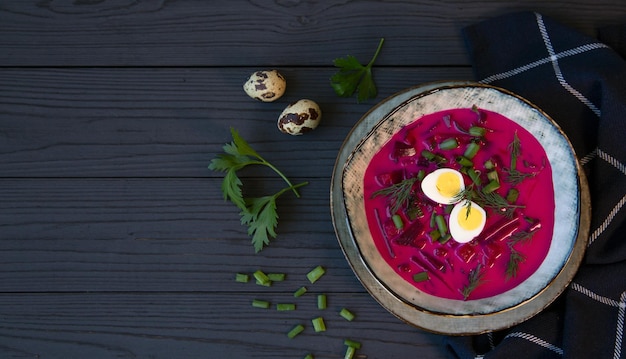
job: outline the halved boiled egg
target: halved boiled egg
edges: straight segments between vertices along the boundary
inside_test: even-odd
[[[449,224],[450,234],[454,240],[460,243],[467,243],[480,234],[484,228],[486,221],[486,214],[485,210],[475,203],[471,201],[463,201],[455,205],[450,213]]]
[[[426,196],[437,203],[446,204],[453,204],[459,201],[460,199],[458,195],[465,189],[464,179],[461,173],[453,169],[447,168],[440,168],[426,175],[421,184],[422,190]]]

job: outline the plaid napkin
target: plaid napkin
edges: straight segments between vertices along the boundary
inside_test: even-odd
[[[526,98],[544,110],[560,125],[571,141],[588,177],[592,200],[592,219],[589,243],[584,261],[575,278],[565,291],[553,304],[536,316],[510,329],[471,337],[445,337],[445,344],[451,358],[626,358],[626,71],[626,61],[619,55],[626,56],[626,26],[606,28],[599,31],[599,39],[586,36],[537,13],[524,12],[499,17],[464,29],[477,81],[510,90]]]

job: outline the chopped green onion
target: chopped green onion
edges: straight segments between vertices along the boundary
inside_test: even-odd
[[[348,309],[344,308],[342,308],[339,314],[345,319],[349,321],[351,321],[355,318],[354,314],[349,311]]]
[[[480,137],[484,136],[486,133],[486,129],[478,126],[473,126],[471,127],[470,127],[468,132],[473,136]]]
[[[419,181],[422,181],[424,179],[425,175],[425,170],[421,169],[423,170],[418,171],[417,177]]]
[[[428,273],[429,272],[423,271],[413,275],[413,281],[417,283],[429,280],[430,279]]]
[[[261,308],[266,309],[270,307],[270,303],[269,302],[264,300],[254,299],[252,302],[252,306],[256,308]]]
[[[314,356],[313,355],[309,353],[310,354],[308,354],[303,358],[306,359],[314,359]]]
[[[308,273],[307,272],[307,277],[310,282],[314,283],[318,280],[325,274],[325,269],[321,266],[319,265],[316,267]]]
[[[299,297],[303,295],[307,292],[307,288],[303,286],[299,288],[293,293],[294,297]]]
[[[288,338],[292,339],[298,335],[303,331],[304,331],[304,327],[302,324],[298,324],[290,330],[287,334]]]
[[[493,169],[495,166],[492,160],[487,160],[484,164],[485,169]]]
[[[280,303],[276,305],[276,309],[279,311],[292,311],[296,309],[296,305],[292,303]]]
[[[317,299],[317,305],[318,309],[326,309],[327,307],[327,296],[324,294],[318,294]]]
[[[483,193],[487,194],[492,192],[500,188],[500,184],[498,181],[492,180],[482,189]]]
[[[408,208],[405,212],[410,221],[414,221],[418,218],[423,216],[423,212],[420,207],[416,204],[414,204],[414,205]]]
[[[441,238],[441,235],[439,231],[435,229],[436,230],[432,230],[429,234],[433,242],[439,240],[437,239]]]
[[[353,359],[354,357],[355,351],[356,353],[356,348],[349,346],[347,346],[345,356],[344,354],[344,359]]]
[[[349,346],[347,347],[352,347],[356,349],[360,349],[361,347],[361,343],[353,340],[347,339],[344,340],[344,345]]]
[[[400,230],[404,228],[404,224],[402,219],[400,215],[396,214],[395,213],[392,217],[392,221],[393,221],[395,227]]]
[[[436,156],[431,152],[427,150],[423,150],[421,153],[421,155],[429,161],[433,161],[434,160]]]
[[[286,277],[286,274],[282,273],[271,273],[267,274],[268,278],[273,282],[284,281]]]
[[[506,198],[506,200],[510,203],[515,203],[517,200],[519,196],[519,192],[517,189],[513,188],[511,188],[508,192]]]
[[[466,156],[458,156],[456,159],[456,160],[461,166],[466,167],[471,167],[473,166],[473,162]]]
[[[469,168],[467,172],[468,174],[468,175],[476,185],[480,185],[481,181],[480,180],[480,172],[472,168]]]
[[[477,154],[480,148],[480,146],[478,143],[474,142],[470,142],[467,147],[464,153],[464,157],[471,159]]]
[[[445,234],[445,235],[438,239],[438,241],[440,244],[444,244],[448,242],[448,240],[452,238],[451,234],[449,233]]]
[[[499,183],[500,182],[498,172],[494,170],[487,173],[487,178],[491,181],[495,181]]]
[[[240,273],[236,273],[236,274],[235,278],[236,282],[245,283],[249,282],[249,276],[248,274]]]
[[[449,150],[457,148],[459,146],[458,141],[454,138],[449,138],[443,141],[439,144],[439,148],[443,150]]]
[[[270,281],[263,283],[258,280],[256,282],[257,285],[268,287],[271,287],[272,283],[271,281]]]
[[[446,234],[448,229],[443,216],[441,215],[437,215],[435,218],[435,220],[437,227],[438,230],[441,235],[445,235]]]
[[[452,210],[454,207],[454,205],[450,204],[445,206],[444,211],[446,214],[450,214]]]
[[[323,317],[318,317],[313,319],[312,318],[312,322],[315,332],[321,332],[326,331],[326,327],[324,322]]]
[[[257,284],[263,285],[267,285],[271,284],[271,280],[269,278],[265,273],[260,270],[258,270],[253,273],[253,275],[257,282]]]

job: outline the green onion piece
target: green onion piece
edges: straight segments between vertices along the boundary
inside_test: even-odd
[[[306,293],[307,292],[307,288],[303,286],[304,287],[301,287],[294,292],[294,297],[299,297]]]
[[[318,280],[325,274],[325,269],[321,266],[319,265],[316,267],[308,273],[307,272],[307,277],[310,282],[314,283]]]
[[[396,214],[395,213],[392,217],[392,221],[393,221],[395,227],[400,230],[404,228],[404,224],[402,219],[400,215]]]
[[[344,356],[344,359],[353,359],[356,351],[356,348],[349,346],[346,348],[346,352]]]
[[[339,314],[345,319],[349,321],[351,321],[355,318],[354,314],[349,311],[348,309],[344,308],[342,308]]]
[[[471,126],[468,131],[472,136],[481,137],[485,135],[486,133],[486,129],[478,126]]]
[[[492,160],[487,160],[484,164],[485,169],[493,169],[495,166]]]
[[[286,277],[286,274],[282,273],[271,273],[267,274],[268,278],[273,282],[284,281]]]
[[[482,189],[483,193],[487,194],[492,192],[500,188],[500,183],[494,180],[492,180]]]
[[[429,272],[424,271],[422,272],[416,273],[413,277],[414,282],[418,283],[421,282],[426,281],[430,279],[428,273]]]
[[[445,235],[446,234],[448,229],[443,216],[442,215],[438,215],[435,217],[435,221],[437,225],[437,228],[439,232],[441,235]]]
[[[236,274],[235,278],[236,282],[245,283],[249,282],[249,276],[248,274],[240,273],[236,273]]]
[[[279,311],[292,311],[296,309],[296,305],[292,303],[280,303],[276,305],[276,309]]]
[[[517,200],[519,196],[519,192],[517,189],[513,188],[511,188],[508,192],[506,198],[506,200],[510,203],[515,203]]]
[[[253,275],[258,283],[256,284],[265,285],[271,284],[271,280],[269,278],[265,273],[260,270],[258,270],[253,273]]]
[[[257,285],[268,287],[271,287],[272,283],[273,282],[269,281],[265,283],[263,283],[258,280],[256,282]]]
[[[466,148],[466,149],[463,156],[469,159],[472,159],[478,152],[480,148],[480,146],[478,143],[474,142],[470,142]]]
[[[434,160],[436,156],[431,152],[427,150],[423,150],[421,153],[421,155],[429,161],[433,161]]]
[[[468,175],[476,185],[480,185],[481,184],[480,177],[480,172],[479,172],[472,168],[471,168],[467,170],[468,174]]]
[[[353,340],[347,339],[344,340],[344,345],[349,346],[347,347],[352,347],[356,349],[360,349],[361,347],[361,343]]]
[[[407,209],[405,212],[410,221],[413,221],[423,216],[423,212],[420,207],[419,208],[417,204],[414,204],[414,205]]]
[[[499,183],[500,182],[498,172],[494,170],[487,173],[487,178],[491,181],[495,181]]]
[[[303,330],[304,332],[304,327],[302,324],[298,324],[290,330],[287,334],[288,338],[292,339],[302,332]]]
[[[438,241],[440,244],[444,244],[448,242],[452,237],[450,233],[447,233],[447,234],[438,239]]]
[[[418,171],[417,177],[419,181],[422,181],[424,179],[425,175],[425,170],[422,170]]]
[[[312,318],[312,322],[315,332],[321,332],[326,331],[326,327],[324,322],[323,317],[318,317],[313,319]]]
[[[456,160],[461,166],[466,167],[471,167],[473,166],[473,162],[466,156],[458,156],[456,159]]]
[[[433,242],[439,240],[440,237],[441,239],[441,235],[439,231],[435,229],[436,230],[432,230],[429,234]]]
[[[318,309],[326,309],[327,307],[327,296],[324,294],[318,294],[317,299],[317,305]]]
[[[449,150],[457,148],[459,146],[458,141],[454,138],[449,138],[443,141],[439,144],[439,148],[443,150]]]
[[[270,307],[270,303],[269,302],[264,300],[254,299],[252,302],[252,306],[256,308],[260,308],[267,309]]]
[[[430,227],[433,228],[435,227],[436,223],[435,224],[435,219],[436,213],[433,211],[431,214],[430,223]]]
[[[308,354],[303,358],[306,359],[314,359],[314,356],[313,355],[309,353],[310,354]]]
[[[445,206],[444,211],[446,214],[450,214],[452,210],[454,207],[454,205],[450,204]]]

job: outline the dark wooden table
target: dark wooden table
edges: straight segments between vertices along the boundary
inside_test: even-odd
[[[624,21],[626,4],[623,0],[425,1],[262,1],[0,0],[0,358],[301,358],[312,352],[316,358],[343,358],[345,337],[364,343],[357,358],[446,358],[442,337],[411,327],[387,312],[366,292],[348,266],[335,237],[329,207],[330,176],[342,141],[356,122],[376,102],[404,88],[435,80],[472,80],[472,72],[461,35],[461,28],[497,15],[520,10],[536,10],[593,36],[595,28]],[[229,127],[237,128],[245,139],[294,181],[309,181],[298,200],[289,193],[279,199],[279,236],[263,252],[255,254],[235,207],[221,198],[221,175],[206,168],[230,137]],[[329,85],[333,59],[350,54],[367,63],[382,36],[387,39],[374,69],[379,91],[378,99],[358,104],[354,98],[337,98]],[[322,106],[323,124],[315,131],[299,138],[280,134],[275,121],[286,104],[301,98],[311,98]],[[275,103],[261,103],[246,97],[241,84],[254,70],[278,68],[288,80],[287,94]],[[246,192],[263,193],[282,186],[279,177],[258,167],[242,174]],[[235,273],[259,270],[287,273],[287,280],[268,287],[234,282]],[[252,299],[297,303],[296,311],[283,312],[253,308]],[[304,275],[317,265],[325,266],[327,274],[312,286]],[[315,334],[309,320],[320,315],[326,319],[327,331]],[[285,334],[298,322],[307,325],[307,330],[290,341]],[[315,305],[318,292],[328,295],[328,309],[321,311]],[[352,323],[337,315],[343,306],[357,315]],[[292,292],[304,284],[310,288],[305,297],[293,298]]]

